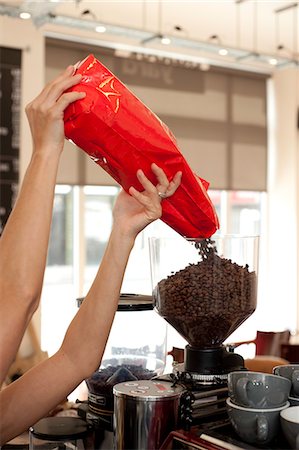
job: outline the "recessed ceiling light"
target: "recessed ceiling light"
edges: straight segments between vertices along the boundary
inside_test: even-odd
[[[27,12],[21,12],[19,15],[20,18],[24,20],[27,20],[31,18],[31,14]]]
[[[274,65],[274,66],[277,65],[278,62],[276,58],[273,58],[269,59],[269,64]]]
[[[228,54],[228,50],[224,48],[223,48],[221,49],[220,49],[218,53],[220,54],[218,55],[226,56]]]
[[[161,36],[161,43],[164,45],[169,45],[171,43],[171,39],[167,37],[163,36],[162,38]]]
[[[99,33],[103,33],[106,32],[106,27],[102,25],[98,26],[96,26],[95,31]]]

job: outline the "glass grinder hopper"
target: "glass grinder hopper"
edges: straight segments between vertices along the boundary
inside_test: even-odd
[[[185,349],[184,362],[184,371],[192,374],[199,380],[209,380],[209,376],[220,377],[234,370],[240,370],[244,368],[244,360],[240,355],[227,351],[223,343],[255,310],[257,298],[258,236],[214,236],[210,239],[186,239],[179,235],[174,238],[150,238],[150,251],[153,294],[156,310],[167,322],[173,326],[188,343]],[[195,374],[202,374],[202,378],[197,378]]]

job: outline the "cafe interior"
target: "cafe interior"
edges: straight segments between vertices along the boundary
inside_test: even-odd
[[[299,6],[298,2],[250,0],[209,0],[188,1],[160,0],[62,1],[0,0],[0,29],[1,101],[4,114],[6,98],[10,108],[14,165],[13,173],[8,176],[1,172],[0,189],[0,232],[4,228],[31,156],[30,133],[24,110],[45,84],[54,78],[68,65],[83,61],[91,54],[106,67],[172,131],[180,151],[194,173],[209,182],[208,194],[219,218],[219,231],[212,238],[228,260],[242,254],[241,263],[257,274],[256,295],[248,300],[245,308],[228,317],[229,326],[224,330],[217,320],[217,305],[212,297],[212,311],[196,312],[196,326],[201,333],[192,335],[189,316],[174,317],[165,295],[153,302],[153,289],[165,275],[163,271],[171,260],[179,260],[178,265],[169,268],[169,274],[190,264],[189,253],[185,254],[186,239],[169,247],[163,242],[177,238],[177,232],[161,219],[141,232],[131,254],[121,290],[120,303],[107,345],[106,367],[113,361],[121,365],[126,362],[116,355],[111,359],[112,350],[127,345],[135,354],[137,348],[147,349],[147,368],[162,378],[171,372],[180,379],[183,361],[187,373],[196,373],[194,380],[210,384],[210,377],[193,361],[204,358],[204,367],[209,363],[205,356],[193,352],[193,348],[208,348],[211,340],[222,353],[220,358],[229,373],[240,369],[238,355],[247,370],[272,375],[274,367],[299,363]],[[27,330],[15,361],[10,369],[8,383],[57,351],[70,322],[80,307],[95,275],[111,230],[113,205],[121,186],[77,144],[66,139],[57,179],[51,234],[41,304]],[[95,381],[83,382],[68,398],[68,413],[82,403],[81,417],[95,424],[99,416]],[[159,448],[170,449],[205,448],[226,448],[218,435],[204,443],[198,435],[171,430],[159,442]],[[123,417],[115,415],[108,435],[94,443],[94,448],[156,448],[144,441],[138,445],[121,430]],[[241,434],[242,446],[235,436],[231,438],[236,448],[257,448],[247,445],[256,443]],[[120,390],[113,401],[120,411],[127,406],[125,393]],[[198,427],[203,416],[196,409],[190,421]],[[187,402],[185,398],[182,429],[188,430]],[[222,289],[220,279],[216,277],[210,290],[215,292]],[[226,392],[221,383],[218,399],[221,407]],[[9,158],[4,145],[0,150],[1,162]],[[109,441],[113,426],[118,439],[116,444]],[[202,392],[196,388],[195,402],[202,403]],[[131,412],[137,422],[141,419],[142,413]],[[1,120],[0,130],[5,130],[6,122]],[[216,374],[222,382],[227,374]],[[9,79],[11,86],[7,89],[4,81]],[[5,131],[0,136],[5,144]],[[210,389],[205,398],[212,397]]]

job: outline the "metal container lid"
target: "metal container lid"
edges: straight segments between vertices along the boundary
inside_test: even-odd
[[[88,423],[81,419],[76,417],[61,417],[57,416],[55,417],[51,417],[43,418],[30,428],[30,432],[36,437],[42,440],[55,440],[60,441],[70,439],[79,439],[85,437],[89,429]]]
[[[154,307],[152,295],[135,294],[121,293],[118,306],[117,311],[144,311],[153,310]],[[82,298],[77,298],[77,306],[80,307],[85,297],[80,297]]]
[[[160,381],[158,380],[135,380],[137,381],[132,381],[120,383],[115,385],[113,389],[113,392],[116,397],[129,397],[134,398],[135,401],[160,401],[167,400],[170,398],[175,398],[180,396],[183,390],[182,386],[175,386],[175,388],[171,382]]]

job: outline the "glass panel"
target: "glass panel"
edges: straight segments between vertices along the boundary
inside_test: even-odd
[[[222,212],[221,195],[221,191],[219,190],[210,190],[209,189],[208,194],[215,208],[219,221],[220,221],[221,216]]]
[[[261,223],[262,213],[261,209],[262,205],[262,193],[250,191],[233,191],[229,193],[229,203],[231,211],[230,218],[231,218],[230,225],[230,233],[234,234],[251,235],[261,235]]]
[[[73,283],[73,190],[71,186],[61,185],[56,187],[55,194],[52,224],[49,246],[47,267],[46,269],[41,304],[41,347],[51,355],[60,347],[63,338],[67,327],[73,316],[76,311],[74,299],[75,295]]]
[[[119,187],[107,186],[86,186],[83,188],[84,196],[84,209],[85,251],[84,285],[84,295],[86,294],[96,274],[100,262],[103,256],[104,252],[110,233],[112,225],[112,210],[117,195],[119,191]]]
[[[42,298],[42,312],[41,316],[42,336],[42,347],[51,355],[59,348],[67,328],[77,310],[75,299],[83,294],[78,291],[79,286],[74,279],[74,274],[84,273],[83,295],[86,295],[96,273],[110,234],[112,223],[112,210],[119,188],[111,186],[87,186],[83,188],[61,185],[56,187],[51,235],[48,256],[48,261]],[[221,224],[220,229],[221,233],[244,234],[262,234],[262,219],[264,215],[264,206],[265,194],[257,192],[237,191],[232,192],[216,190],[209,190],[209,195],[214,205]],[[151,289],[148,240],[148,236],[170,236],[177,233],[159,219],[145,229],[138,237],[128,263],[121,292],[144,294],[151,294]],[[256,329],[256,321],[251,318],[237,330],[238,336],[232,336],[233,340],[249,339],[254,336]],[[185,342],[178,336],[176,331],[168,327],[168,346],[170,350],[174,346],[184,346]],[[83,193],[83,200],[78,209],[74,207],[75,192],[79,190]],[[78,224],[81,216],[83,225],[74,245],[74,224]],[[74,253],[79,247],[84,249],[79,254],[79,259],[74,259]]]
[[[149,236],[158,236],[162,235],[165,236],[174,234],[176,232],[163,222],[161,220],[157,220],[148,226],[138,235],[129,259],[122,287],[122,293],[131,293],[151,295],[152,291],[152,288],[150,272],[149,241]]]
[[[246,235],[260,235],[259,256],[259,287],[261,283],[260,277],[264,271],[264,263],[263,242],[264,238],[263,233],[263,223],[265,220],[265,199],[266,193],[253,191],[229,191],[227,197],[228,233]],[[250,318],[245,321],[227,340],[227,342],[237,342],[250,340],[255,338],[256,332],[260,322],[258,308]],[[240,354],[245,358],[252,358],[255,354],[255,346],[252,344],[239,346],[236,350],[236,353]],[[264,299],[259,289],[258,302],[258,307]]]
[[[55,192],[54,205],[49,248],[47,265],[50,266],[72,264],[72,223],[73,211],[72,190],[70,186],[65,186],[61,185],[56,187]]]

